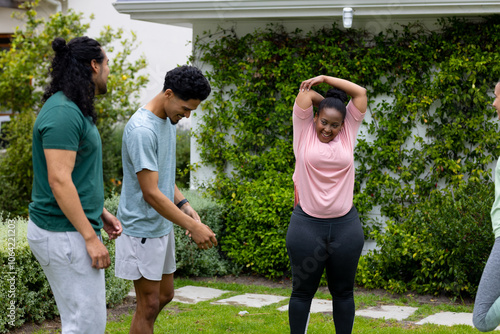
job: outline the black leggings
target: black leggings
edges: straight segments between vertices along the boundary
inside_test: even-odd
[[[306,333],[311,303],[319,285],[323,272],[326,267],[328,288],[333,298],[333,317],[337,334],[351,334],[354,321],[355,309],[353,294],[354,280],[359,258],[364,244],[364,235],[357,211],[354,206],[344,217],[324,219],[308,216],[299,205],[293,211],[287,233],[286,240],[287,249],[292,269],[293,289],[289,304],[290,334]]]

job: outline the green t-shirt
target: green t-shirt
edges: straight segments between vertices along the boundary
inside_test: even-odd
[[[101,218],[104,202],[103,174],[102,163],[102,145],[100,136],[97,128],[93,123],[90,117],[85,117],[75,103],[71,102],[62,92],[58,92],[47,100],[36,119],[33,130],[33,144],[32,150],[34,177],[32,193],[32,201],[29,206],[30,219],[39,227],[51,231],[59,232],[68,231],[77,231],[59,208],[48,182],[47,171],[44,149],[57,149],[68,150],[77,152],[72,178],[80,199],[83,208],[87,217],[98,235],[102,226]]]

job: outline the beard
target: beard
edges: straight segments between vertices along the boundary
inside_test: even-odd
[[[107,83],[98,82],[100,83],[96,83],[96,88],[97,94],[95,95],[102,95],[107,93]]]

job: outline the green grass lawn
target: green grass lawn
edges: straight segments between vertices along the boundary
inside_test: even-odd
[[[239,306],[219,305],[211,305],[210,301],[202,302],[192,305],[173,302],[166,307],[160,315],[155,324],[155,333],[218,333],[255,333],[280,334],[289,332],[288,321],[288,313],[276,310],[279,306],[286,305],[289,300],[285,300],[279,303],[260,308],[252,308]],[[437,305],[423,304],[416,302],[414,298],[406,296],[398,299],[364,292],[355,294],[357,308],[385,304],[406,305],[420,308],[408,321],[402,322],[381,320],[356,317],[353,333],[368,333],[372,334],[385,333],[478,333],[478,331],[469,326],[455,326],[451,327],[434,325],[415,326],[411,321],[417,321],[427,316],[441,311],[464,312],[472,312],[472,306],[444,304]],[[219,298],[225,298],[244,293],[258,293],[290,296],[290,290],[285,288],[270,288],[262,286],[251,286],[236,284],[219,283],[215,280],[206,282],[196,282],[184,279],[175,279],[175,288],[190,285],[196,285],[232,291]],[[321,333],[335,333],[334,324],[330,315],[312,314],[308,330],[308,334]],[[107,333],[127,333],[130,325],[131,315],[123,317],[121,321],[108,323]],[[328,299],[331,295],[323,293],[317,293],[316,298]],[[240,311],[246,311],[250,313],[243,316],[238,315]]]
[[[225,305],[211,305],[209,301],[194,304],[170,303],[160,314],[155,324],[155,333],[180,333],[184,334],[197,333],[254,333],[277,334],[289,333],[288,320],[288,313],[276,310],[280,306],[287,305],[288,299],[279,303],[260,308]],[[459,305],[451,303],[434,304],[420,303],[410,295],[397,298],[366,292],[355,292],[356,308],[362,308],[384,304],[400,305],[418,307],[418,311],[408,319],[402,322],[356,317],[353,333],[387,334],[406,333],[451,333],[455,334],[468,333],[479,333],[475,328],[464,325],[450,327],[434,325],[417,325],[413,323],[430,315],[441,311],[462,312],[472,312],[472,306]],[[196,285],[232,291],[218,298],[225,298],[244,293],[258,293],[290,296],[290,289],[284,288],[271,288],[263,286],[219,283],[216,279],[202,282],[185,279],[175,279],[175,289],[188,285]],[[308,334],[323,333],[335,333],[333,320],[329,314],[311,314]],[[122,315],[120,321],[108,322],[105,333],[128,333],[132,315]],[[331,295],[318,292],[316,298],[328,299]],[[240,316],[239,311],[248,311],[246,315]],[[47,331],[39,331],[38,334],[47,334]]]

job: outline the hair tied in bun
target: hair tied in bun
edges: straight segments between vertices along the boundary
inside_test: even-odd
[[[53,50],[57,53],[66,53],[69,51],[69,47],[67,46],[66,42],[63,38],[59,37],[58,37],[53,40],[52,45]]]
[[[344,91],[336,88],[332,88],[327,91],[325,95],[325,98],[334,98],[338,99],[342,102],[344,103],[348,101],[347,95]]]

